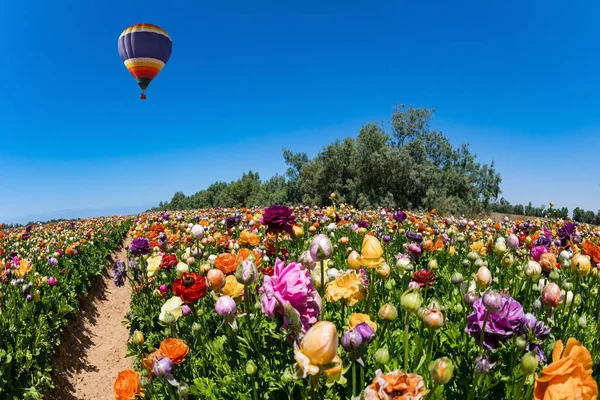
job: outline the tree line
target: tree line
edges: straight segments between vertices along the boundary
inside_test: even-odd
[[[391,117],[390,130],[386,131],[382,124],[370,123],[363,126],[355,138],[350,137],[328,144],[312,159],[305,153],[283,148],[283,157],[288,167],[284,175],[277,174],[263,182],[256,172],[244,173],[240,179],[229,183],[217,181],[205,189],[188,196],[178,191],[170,201],[160,203],[155,209],[177,210],[216,207],[266,206],[271,204],[308,205],[329,205],[329,194],[335,192],[339,201],[364,209],[374,208],[379,206],[415,210],[435,209],[439,212],[472,215],[484,212],[497,201],[500,190],[501,176],[495,169],[493,160],[490,164],[481,164],[465,143],[455,148],[443,133],[430,129],[430,123],[434,116],[435,109],[396,105]]]

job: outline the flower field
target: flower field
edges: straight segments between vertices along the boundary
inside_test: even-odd
[[[600,349],[599,313],[600,229],[563,220],[510,221],[472,220],[390,210],[360,211],[334,202],[326,208],[272,206],[265,209],[212,209],[172,213],[150,213],[139,215],[130,230],[134,237],[128,259],[116,262],[113,271],[116,285],[132,284],[134,291],[128,320],[131,336],[127,354],[136,357],[135,370],[122,371],[114,382],[115,398],[199,399],[597,399]]]
[[[61,222],[44,225],[30,225],[22,229],[8,229],[0,231],[0,254],[2,265],[0,269],[0,399],[42,399],[52,384],[53,355],[59,343],[61,333],[77,309],[80,297],[85,296],[93,281],[107,264],[107,256],[120,245],[131,223],[131,218],[113,217],[81,220],[76,222]]]

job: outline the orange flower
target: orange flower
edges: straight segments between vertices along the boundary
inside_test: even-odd
[[[259,245],[260,241],[260,237],[256,234],[246,230],[244,230],[240,235],[239,239],[238,240],[238,244],[241,246],[250,246],[255,247]]]
[[[426,391],[423,379],[420,375],[409,373],[408,374],[398,370],[393,371],[384,375],[381,370],[377,370],[375,379],[372,384],[365,389],[365,400],[379,400],[390,399],[399,400],[420,399],[424,398]]]
[[[557,258],[555,254],[551,252],[548,252],[541,255],[540,260],[539,262],[542,268],[545,272],[550,272],[554,269],[556,268],[557,260]]]
[[[558,340],[555,344],[552,356],[553,362],[542,371],[543,377],[536,377],[534,395],[534,400],[570,399],[587,400],[596,400],[598,396],[598,389],[597,384],[592,376],[592,359],[589,352],[580,342],[573,338],[569,338],[566,348],[564,348],[562,341]]]
[[[242,257],[237,256],[231,253],[224,253],[219,255],[218,255],[214,262],[216,268],[222,271],[226,275],[230,274],[235,273],[238,264],[242,261]]]
[[[141,392],[142,390],[140,380],[140,375],[138,372],[131,370],[126,370],[119,373],[116,380],[114,384],[114,390],[115,400],[133,400],[142,395]]]
[[[600,247],[592,242],[588,240],[585,240],[582,244],[582,249],[584,253],[590,256],[594,263],[598,264],[599,262],[600,264]]]
[[[181,364],[185,360],[185,356],[188,354],[189,350],[188,346],[180,339],[176,338],[169,338],[162,341],[159,347],[160,352],[165,356],[170,359],[173,364]]]
[[[242,260],[246,260],[252,254],[254,255],[255,261],[254,259],[254,264],[258,267],[260,267],[262,263],[262,258],[260,254],[256,251],[252,251],[246,248],[243,248],[238,251],[238,256],[242,258]]]

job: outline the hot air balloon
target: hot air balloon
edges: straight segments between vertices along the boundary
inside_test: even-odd
[[[146,24],[137,24],[131,26],[123,31],[118,40],[118,50],[121,58],[127,68],[136,80],[142,91],[140,99],[146,99],[145,91],[150,83],[162,69],[168,61],[171,55],[172,47],[172,41],[166,31],[156,25]]]

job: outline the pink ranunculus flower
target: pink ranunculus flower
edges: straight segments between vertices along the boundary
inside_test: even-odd
[[[531,251],[531,255],[534,261],[539,262],[540,260],[541,255],[549,251],[548,250],[545,246],[534,246]]]
[[[310,275],[309,270],[303,267],[300,263],[293,261],[286,266],[284,262],[278,259],[275,262],[274,272],[272,276],[265,276],[263,284],[261,288],[262,295],[261,300],[263,312],[269,316],[274,318],[276,312],[284,316],[284,329],[288,329],[290,321],[288,321],[284,311],[284,307],[287,303],[297,312],[302,326],[302,331],[305,332],[309,329],[311,324],[315,323],[320,312],[321,302],[321,298],[313,284]]]

